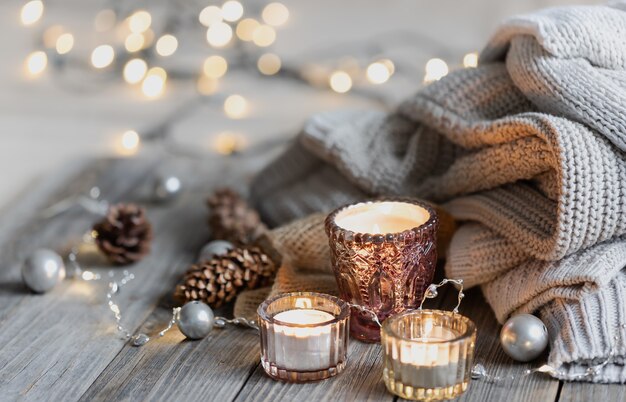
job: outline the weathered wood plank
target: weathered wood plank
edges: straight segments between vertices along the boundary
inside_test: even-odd
[[[5,397],[35,400],[45,398],[70,400],[79,399],[124,346],[124,342],[118,336],[110,313],[103,303],[106,283],[88,283],[68,280],[46,295],[32,295],[16,284],[14,293],[6,296],[0,329],[0,379]],[[133,331],[143,323],[161,299],[170,294],[180,274],[194,258],[199,248],[208,238],[208,231],[204,223],[206,213],[204,198],[216,181],[224,178],[224,165],[218,162],[186,161],[183,166],[196,177],[207,177],[211,179],[200,180],[173,205],[148,205],[148,213],[155,230],[153,253],[140,263],[128,268],[139,278],[126,286],[118,301],[124,313],[124,324]],[[104,198],[112,201],[124,199],[142,198],[144,186],[150,182],[155,168],[154,162],[122,160],[113,162],[97,170],[96,182],[93,177],[86,181],[89,187],[95,183],[102,188]],[[93,221],[93,217],[81,211],[74,211],[43,225],[36,225],[23,232],[28,241],[19,243],[20,248],[32,249],[42,245],[59,249],[76,242]],[[19,285],[19,257],[1,271]]]
[[[626,400],[626,388],[624,385],[614,384],[601,384],[579,383],[564,383],[562,387],[559,399],[559,402],[577,402],[600,401],[622,401]]]
[[[76,399],[96,377],[121,348],[123,342],[113,335],[110,313],[105,310],[102,300],[104,296],[103,284],[89,283],[67,280],[45,295],[32,295],[19,283],[20,259],[31,250],[44,246],[60,250],[77,242],[95,219],[84,211],[76,210],[69,212],[60,219],[54,219],[44,223],[38,222],[28,223],[14,235],[21,241],[6,243],[3,254],[2,283],[12,285],[12,291],[2,295],[2,321],[0,325],[0,378],[4,397],[35,400],[46,399]],[[114,201],[138,187],[149,173],[154,161],[143,160],[135,162],[125,161],[99,162],[70,183],[59,193],[83,191],[96,184],[102,188],[107,199]],[[148,298],[133,303],[127,314],[130,319],[146,315],[153,307],[154,301]],[[158,287],[146,285],[145,291],[159,291]],[[54,197],[47,206],[60,198]],[[36,211],[31,211],[31,217],[36,216]],[[125,305],[132,304],[126,299]],[[125,178],[121,184],[119,177]]]
[[[475,354],[475,363],[481,363],[486,367],[488,374],[504,377],[513,376],[514,380],[500,384],[494,384],[484,380],[475,380],[471,382],[467,392],[458,400],[469,402],[502,401],[513,402],[517,401],[524,402],[532,400],[541,401],[554,401],[558,393],[559,381],[543,375],[532,375],[521,378],[524,370],[535,367],[539,364],[537,361],[528,363],[516,363],[504,353],[499,342],[499,334],[500,326],[487,303],[478,289],[472,289],[466,292],[467,296],[463,301],[460,312],[473,320],[477,327],[478,333]],[[456,295],[450,293],[446,302],[448,309],[456,303]]]

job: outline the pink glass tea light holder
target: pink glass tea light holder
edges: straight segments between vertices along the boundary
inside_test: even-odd
[[[305,382],[322,380],[336,375],[343,371],[346,366],[349,332],[350,307],[345,301],[333,296],[311,292],[295,292],[276,296],[267,300],[260,305],[257,312],[261,338],[261,363],[266,373],[274,379],[289,382]]]
[[[370,201],[341,207],[330,214],[326,219],[325,225],[331,250],[331,260],[341,297],[344,301],[361,306],[377,315],[380,323],[390,316],[418,306],[428,285],[432,282],[437,260],[436,240],[438,220],[434,209],[425,203],[411,199],[390,199],[392,200]],[[349,333],[356,339],[367,342],[380,342],[380,328],[369,312],[353,308]]]

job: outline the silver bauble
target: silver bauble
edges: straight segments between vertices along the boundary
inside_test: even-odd
[[[509,319],[502,328],[500,335],[500,342],[505,352],[513,359],[522,362],[528,362],[540,356],[546,348],[548,344],[548,332],[543,322],[538,318],[533,315],[527,314],[520,314]]]
[[[206,244],[200,251],[198,260],[203,261],[210,260],[213,256],[217,256],[225,254],[236,247],[230,242],[222,240],[215,240]]]
[[[156,200],[161,202],[170,201],[179,196],[182,190],[182,184],[181,180],[177,177],[173,175],[163,175],[158,177],[157,177],[154,183],[154,196]]]
[[[65,273],[64,263],[62,257],[57,253],[48,249],[38,249],[26,258],[22,267],[22,277],[25,285],[34,292],[41,293],[45,292],[53,288],[63,277]]]
[[[198,301],[192,301],[185,304],[181,309],[178,315],[177,321],[177,325],[180,331],[189,339],[201,339],[208,335],[214,325],[215,318],[212,310],[208,305]]]

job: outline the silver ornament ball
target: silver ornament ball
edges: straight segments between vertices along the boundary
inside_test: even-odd
[[[182,184],[181,180],[177,177],[173,175],[164,175],[156,178],[154,185],[154,196],[157,201],[170,201],[179,196],[182,190]]]
[[[502,328],[500,335],[500,342],[505,352],[512,358],[517,361],[524,362],[530,361],[540,356],[546,348],[548,344],[548,332],[543,322],[538,318],[533,315],[527,314],[520,314],[509,319]]]
[[[50,290],[61,280],[65,273],[64,263],[62,257],[57,253],[48,249],[38,249],[26,258],[22,267],[22,278],[26,286],[36,293],[42,293]]]
[[[177,325],[180,331],[189,339],[201,339],[208,335],[214,326],[215,318],[212,309],[207,305],[198,301],[192,301],[185,304],[180,311],[177,318]]]
[[[234,244],[230,242],[222,240],[215,240],[206,244],[200,251],[198,260],[203,261],[210,260],[213,256],[217,256],[225,254],[230,250],[235,248]]]

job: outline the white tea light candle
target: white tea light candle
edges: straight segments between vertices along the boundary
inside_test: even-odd
[[[282,367],[290,367],[295,370],[304,371],[311,371],[323,369],[331,365],[331,341],[330,336],[331,330],[329,326],[318,325],[327,322],[334,320],[333,315],[324,311],[309,309],[295,309],[282,312],[274,316],[276,324],[274,342],[283,346],[276,350],[275,363]],[[292,324],[301,325],[317,325],[313,327],[301,327],[287,326]],[[289,325],[279,325],[284,323]]]
[[[293,382],[315,381],[336,375],[345,368],[348,337],[349,317],[350,308],[346,303],[335,297],[318,293],[299,292],[280,295],[265,301],[258,309],[259,325],[261,332],[261,362],[267,374],[275,379]]]
[[[435,401],[456,398],[467,389],[469,383],[476,333],[475,325],[467,318],[457,313],[437,310],[416,310],[403,313],[389,318],[383,323],[382,334],[383,356],[383,378],[389,391],[406,399]]]

